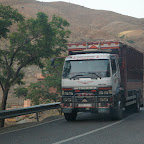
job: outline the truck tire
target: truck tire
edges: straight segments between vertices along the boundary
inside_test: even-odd
[[[133,106],[133,107],[134,112],[138,112],[136,113],[140,112],[140,104],[139,95],[137,95],[136,102]]]
[[[125,109],[126,112],[130,112],[131,111],[131,107],[130,106],[126,106]]]
[[[77,112],[73,112],[71,113],[64,113],[64,116],[67,121],[75,121],[77,116]]]
[[[111,114],[111,118],[114,120],[121,120],[123,117],[123,105],[121,100],[120,99],[117,103],[117,107],[113,110]]]

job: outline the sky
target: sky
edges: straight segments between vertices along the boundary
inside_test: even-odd
[[[119,13],[121,14],[130,16],[138,18],[144,18],[144,0],[38,0],[36,1],[47,2],[54,2],[61,1],[68,2],[76,4],[93,9],[100,10],[107,10]]]

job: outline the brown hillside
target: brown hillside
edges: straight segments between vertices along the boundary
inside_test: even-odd
[[[143,30],[144,28],[144,20],[136,18],[123,15],[109,11],[99,10],[95,10],[87,8],[77,5],[69,3],[63,2],[40,2],[33,0],[10,0],[12,1],[6,0],[0,0],[0,2],[5,4],[10,5],[14,8],[18,9],[20,13],[21,13],[27,17],[35,17],[37,12],[41,11],[46,13],[50,17],[54,14],[61,16],[69,21],[70,25],[71,25],[70,28],[72,32],[71,38],[69,40],[70,42],[83,41],[93,41],[101,39],[119,39],[119,36],[118,38],[119,33],[124,31]],[[137,35],[136,33],[136,38],[133,34],[132,39],[135,41],[135,39],[140,41],[144,38],[143,35]],[[143,51],[143,47],[142,49],[143,44],[138,44],[138,46],[136,41],[135,43],[138,48],[139,49]],[[120,39],[121,40],[126,41],[130,39],[132,37],[128,37],[128,39],[125,37],[127,39]]]
[[[91,9],[81,6],[69,3],[63,2],[38,2],[34,0],[0,0],[0,4],[1,3],[5,5],[9,5],[16,9],[21,13],[27,18],[32,17],[36,17],[37,12],[45,12],[49,17],[50,19],[53,14],[61,16],[67,20],[70,24],[70,29],[72,33],[69,42],[94,41],[99,40],[113,40],[111,39],[119,40],[123,41],[130,45],[134,46],[138,49],[144,52],[144,19],[140,19],[123,15],[109,11],[99,10],[95,10]],[[26,69],[25,70],[26,74],[26,78],[27,84],[31,82],[35,81],[34,75],[39,72],[41,71],[35,67],[31,67]],[[9,101],[13,101],[11,100],[9,99]]]
[[[7,5],[11,5],[10,6],[18,4],[31,3],[36,1],[34,0],[0,0],[0,3]]]

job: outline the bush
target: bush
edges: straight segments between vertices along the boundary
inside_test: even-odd
[[[130,44],[136,43],[132,40],[127,40],[127,42],[132,43]]]

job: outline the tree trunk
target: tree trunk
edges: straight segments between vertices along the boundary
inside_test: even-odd
[[[6,89],[3,93],[3,97],[1,106],[1,110],[6,110],[7,99],[9,90],[10,89]],[[0,122],[0,127],[4,127],[4,123],[5,119],[1,119]]]

